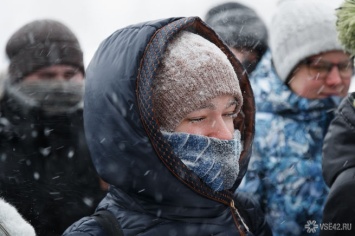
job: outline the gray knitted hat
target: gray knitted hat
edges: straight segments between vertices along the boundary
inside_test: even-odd
[[[203,104],[211,99],[221,95],[233,95],[237,100],[238,104],[236,110],[239,111],[243,102],[238,77],[233,67],[227,57],[217,46],[206,39],[196,34],[182,30],[172,41],[167,48],[163,59],[156,73],[156,77],[153,83],[153,99],[154,111],[162,130],[168,131],[172,132],[186,115],[197,109],[200,109]]]
[[[313,55],[332,50],[343,50],[337,38],[335,8],[329,5],[323,0],[280,0],[276,10],[272,18],[269,31],[270,35],[270,46],[275,68],[280,78],[285,82],[296,65],[302,60]]]
[[[37,70],[44,67],[59,64],[71,65],[79,68],[84,73],[83,53],[76,37],[68,27],[59,22],[52,20],[36,20],[25,25],[15,32],[8,41],[6,47],[6,51],[7,55],[10,60],[9,71],[10,77],[13,82],[21,80],[24,76],[28,75]]]

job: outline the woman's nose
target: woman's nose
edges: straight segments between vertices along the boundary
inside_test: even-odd
[[[232,119],[228,120],[226,120],[221,117],[222,118],[217,119],[212,122],[210,132],[208,135],[210,137],[219,138],[217,139],[225,140],[229,140],[233,139],[233,135],[234,127]]]
[[[333,86],[338,85],[342,83],[342,80],[338,67],[334,66],[333,67],[327,76],[326,80],[326,84],[330,86]]]

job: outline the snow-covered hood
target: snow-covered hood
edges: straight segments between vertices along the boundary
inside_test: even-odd
[[[228,205],[233,191],[239,184],[245,173],[249,161],[254,132],[254,116],[255,111],[253,94],[247,77],[243,72],[242,67],[227,47],[212,30],[197,17],[171,18],[143,23],[126,27],[115,32],[101,43],[87,69],[86,83],[84,103],[84,117],[86,137],[94,164],[100,176],[110,184],[131,195],[139,195],[147,199],[164,204],[175,205],[190,204],[196,207],[200,204],[204,205],[212,200]],[[234,124],[241,132],[244,145],[240,160],[240,173],[232,191],[214,192],[206,185],[175,156],[163,138],[153,114],[152,97],[152,83],[155,73],[169,40],[182,30],[189,30],[199,34],[213,42],[227,54],[238,75],[242,91],[244,103],[241,114]]]

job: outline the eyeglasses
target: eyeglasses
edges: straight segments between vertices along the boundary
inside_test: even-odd
[[[333,63],[319,59],[306,59],[301,63],[307,65],[309,73],[314,79],[325,79],[334,67],[337,67],[341,79],[345,80],[350,79],[353,74],[354,68],[353,62],[353,58],[349,60],[348,60],[338,63]]]

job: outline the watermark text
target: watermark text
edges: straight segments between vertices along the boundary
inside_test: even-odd
[[[318,223],[314,220],[308,220],[306,224],[305,223],[305,228],[308,234],[309,233],[315,233],[318,231],[316,230],[331,231],[351,231],[352,229],[352,224],[350,223],[330,223],[332,222],[326,223]]]

